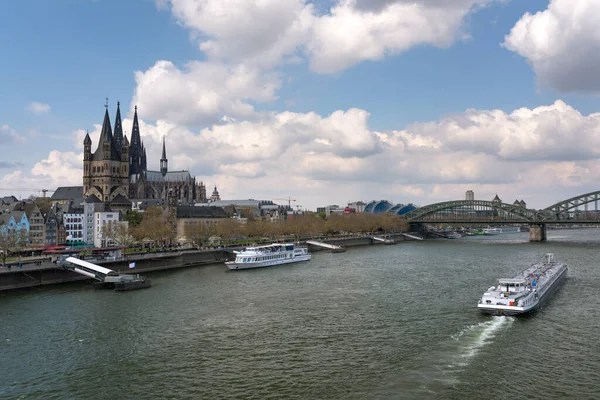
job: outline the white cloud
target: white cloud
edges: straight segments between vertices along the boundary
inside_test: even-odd
[[[398,131],[376,132],[369,128],[368,112],[360,109],[339,110],[329,115],[284,112],[261,115],[259,119],[251,121],[226,120],[202,130],[193,130],[177,124],[160,121],[154,124],[140,120],[141,135],[147,149],[149,169],[158,169],[162,140],[165,135],[170,170],[188,169],[211,189],[216,183],[223,198],[284,198],[291,195],[303,207],[314,209],[325,202],[342,204],[354,200],[388,199],[398,202],[411,202],[422,205],[450,199],[462,199],[466,189],[475,190],[477,199],[491,199],[497,192],[507,203],[522,198],[531,206],[541,208],[561,199],[597,189],[600,180],[594,172],[600,168],[600,114],[584,115],[562,101],[532,109],[523,108],[507,113],[500,110],[469,110],[434,121],[412,124]],[[0,180],[4,187],[43,187],[81,184],[81,154],[52,151],[46,159],[35,165],[29,177],[10,173]],[[95,151],[100,126],[96,125],[91,134]],[[84,131],[77,131],[72,136],[78,145],[83,141]],[[124,119],[124,128],[131,125],[131,119]]]
[[[260,0],[170,0],[171,12],[183,26],[191,29],[199,35],[199,48],[211,59],[224,60],[234,63],[267,66],[279,64],[284,56],[293,54],[306,39],[314,17],[312,5],[302,0]]]
[[[206,62],[194,61],[187,64],[184,69],[179,69],[169,61],[157,61],[154,66],[144,72],[138,70],[135,75],[137,85],[133,102],[138,105],[140,115],[151,120],[162,119],[177,123],[194,125],[215,122],[224,115],[232,117],[249,117],[256,113],[250,101],[267,102],[276,99],[275,91],[280,87],[279,77],[273,73],[263,73],[259,70],[241,65],[231,66],[218,62]]]
[[[37,114],[42,114],[47,113],[51,110],[50,105],[43,103],[37,102],[33,102],[29,104],[27,108],[31,111]]]
[[[323,73],[337,72],[364,60],[378,60],[389,54],[397,54],[417,45],[428,44],[445,48],[464,34],[462,27],[464,18],[479,7],[492,2],[494,0],[455,0],[451,1],[429,0],[379,0],[374,2],[362,0],[337,0],[327,12],[320,13],[313,3],[306,0],[264,0],[259,2],[252,0],[171,0],[167,2],[162,0],[157,3],[163,9],[168,3],[173,14],[181,24],[197,34],[200,48],[211,60],[224,60],[230,62],[271,67],[279,64],[288,57],[293,58],[303,52],[307,55],[314,70]]]
[[[21,144],[26,142],[27,140],[25,136],[19,134],[17,131],[6,124],[2,124],[4,125],[0,125],[0,144]]]
[[[31,194],[39,196],[42,189],[53,190],[59,186],[73,186],[82,184],[82,170],[81,166],[83,158],[83,153],[63,152],[52,150],[47,157],[34,165],[29,174],[24,173],[22,168],[13,170],[0,177],[0,195],[14,195],[17,197],[27,197]],[[22,188],[22,190],[14,193],[10,190],[2,189],[3,188]],[[24,190],[32,190],[28,193]]]
[[[555,89],[561,92],[600,92],[600,78],[597,72],[600,68],[600,30],[598,26],[598,15],[600,15],[600,3],[596,0],[552,0],[546,10],[534,14],[526,13],[520,19],[505,38],[503,45],[510,50],[526,58],[535,72],[541,86]]]
[[[379,60],[390,54],[397,54],[419,45],[432,45],[438,47],[447,47],[464,34],[462,27],[464,19],[478,5],[484,5],[486,1],[471,0],[447,1],[382,1],[369,5],[366,1],[358,2],[359,9],[355,1],[341,0],[328,14],[315,18],[312,31],[306,45],[312,69],[318,72],[327,73],[337,72],[366,60]]]
[[[495,0],[456,0],[449,2],[434,0],[409,1],[405,0],[381,1],[374,7],[368,7],[364,1],[338,0],[328,10],[320,10],[318,6],[307,0],[159,0],[156,5],[161,9],[169,9],[180,24],[190,30],[201,51],[207,58],[203,61],[192,61],[180,68],[169,61],[158,61],[146,71],[137,71],[134,103],[139,105],[146,119],[166,121],[197,126],[216,122],[225,115],[236,118],[247,118],[256,114],[254,104],[271,102],[276,99],[282,81],[276,68],[286,63],[296,63],[307,60],[314,71],[321,73],[338,72],[366,60],[379,60],[390,54],[398,54],[418,45],[449,46],[458,38],[464,37],[463,22],[467,15]]]

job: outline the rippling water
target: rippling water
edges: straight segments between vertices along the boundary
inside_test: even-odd
[[[229,273],[224,265],[152,273],[153,289],[133,292],[93,291],[89,284],[80,283],[0,294],[0,398],[87,399],[135,398],[140,399],[439,399],[596,399],[600,398],[600,290],[600,230],[550,231],[547,243],[529,243],[527,234],[507,234],[357,248],[340,254],[315,253],[310,263]],[[570,278],[541,311],[527,318],[497,317],[481,315],[476,308],[478,297],[500,277],[511,277],[550,250],[570,266]]]

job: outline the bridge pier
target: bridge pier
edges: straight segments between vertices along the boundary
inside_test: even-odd
[[[532,242],[543,242],[547,240],[547,236],[546,225],[542,223],[537,223],[533,224],[530,224],[529,235],[529,241]]]
[[[424,223],[412,223],[412,221],[409,225],[409,232],[414,233],[418,233],[425,237],[427,233],[427,231],[426,227]]]

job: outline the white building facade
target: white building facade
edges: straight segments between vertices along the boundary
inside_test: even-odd
[[[84,214],[80,213],[64,213],[63,216],[63,223],[65,227],[67,242],[85,242],[84,233],[84,228],[83,224],[84,220]]]
[[[102,232],[102,227],[110,223],[119,223],[120,219],[120,213],[117,211],[98,211],[94,213],[93,220],[93,241],[94,247],[105,247],[115,244],[109,239],[105,238]]]

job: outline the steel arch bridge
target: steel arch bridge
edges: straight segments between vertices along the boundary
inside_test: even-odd
[[[476,223],[503,222],[518,222],[523,223],[532,222],[537,220],[537,212],[523,207],[510,204],[490,201],[478,200],[460,200],[437,203],[418,208],[404,215],[404,217],[412,222],[453,222]]]
[[[593,192],[581,195],[564,200],[546,208],[538,212],[538,219],[546,221],[555,220],[553,221],[576,220],[598,220],[599,212],[598,204],[600,200],[600,191]],[[590,211],[589,207],[590,203],[593,203],[594,208]],[[584,210],[578,209],[583,206]]]
[[[585,223],[600,223],[600,210],[598,206],[600,199],[600,190],[567,199],[541,210],[534,210],[511,204],[480,200],[461,200],[442,202],[423,206],[405,214],[403,218],[416,223],[527,223],[531,224],[564,223],[570,224]],[[589,205],[593,203],[593,209]]]

